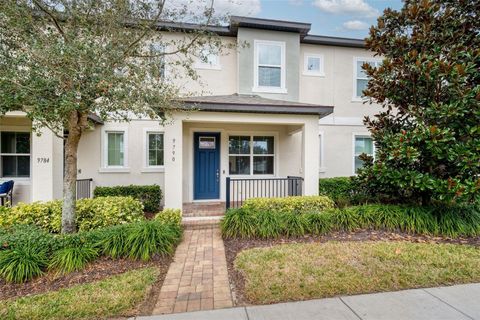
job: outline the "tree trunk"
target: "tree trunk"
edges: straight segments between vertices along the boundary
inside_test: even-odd
[[[74,233],[76,230],[76,191],[77,169],[77,158],[78,146],[83,130],[86,126],[87,122],[87,115],[75,111],[71,113],[68,125],[68,136],[66,140],[64,148],[65,158],[64,182],[63,189],[62,225],[62,233]]]

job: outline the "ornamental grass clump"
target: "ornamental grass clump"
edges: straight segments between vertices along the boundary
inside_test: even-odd
[[[15,248],[0,251],[0,276],[4,278],[8,282],[22,283],[42,274],[44,269],[48,263],[46,252],[42,250],[37,250],[36,246],[20,246]]]
[[[92,261],[98,257],[98,250],[92,247],[88,246],[81,246],[77,247],[70,247],[64,248],[59,250],[54,253],[49,265],[49,269],[56,270],[61,273],[68,273],[84,269],[87,264]]]

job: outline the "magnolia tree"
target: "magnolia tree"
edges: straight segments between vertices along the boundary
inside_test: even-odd
[[[406,0],[402,9],[398,11],[387,9],[370,30],[370,36],[366,40],[367,48],[383,58],[383,63],[377,69],[369,65],[363,66],[371,79],[364,93],[371,101],[382,105],[383,111],[372,118],[366,118],[365,122],[371,133],[377,148],[375,160],[364,157],[367,166],[358,174],[358,180],[371,194],[388,196],[397,200],[428,203],[433,200],[448,201],[473,201],[479,199],[480,181],[480,1],[438,0],[412,1]]]
[[[62,232],[75,232],[75,211],[78,145],[83,133],[90,126],[89,117],[94,114],[104,119],[127,121],[135,117],[147,117],[164,122],[177,106],[175,102],[180,90],[175,78],[199,80],[192,66],[194,57],[207,45],[212,50],[222,51],[222,44],[218,37],[208,32],[205,26],[219,23],[221,18],[214,18],[212,6],[213,2],[203,8],[196,2],[182,1],[176,4],[161,0],[6,0],[0,2],[0,116],[10,111],[24,111],[32,121],[34,131],[47,128],[64,140],[65,165],[63,193]],[[194,22],[201,27],[193,29],[187,28],[179,31],[174,39],[168,39],[159,30],[168,31],[172,21]],[[168,76],[165,75],[165,61],[168,61]]]

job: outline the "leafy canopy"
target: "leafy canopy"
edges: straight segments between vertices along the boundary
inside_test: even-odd
[[[377,145],[375,161],[365,156],[366,166],[359,174],[358,179],[373,195],[383,194],[401,201],[472,201],[479,198],[480,180],[480,1],[432,0],[414,1],[407,0],[400,11],[387,9],[370,31],[367,47],[385,60],[379,68],[363,65],[371,79],[364,93],[372,102],[381,104],[384,110],[372,118],[367,117],[365,121]]]
[[[214,18],[212,6],[200,10],[187,1],[174,5],[164,0],[70,0],[7,0],[0,2],[0,115],[13,110],[24,110],[37,127],[48,127],[61,136],[73,111],[81,115],[95,113],[104,118],[127,120],[135,116],[149,117],[153,119],[165,119],[176,106],[172,99],[178,97],[181,83],[185,78],[197,80],[198,76],[192,67],[194,58],[205,45],[216,49],[220,48],[220,39],[202,27],[195,31],[179,31],[175,37],[167,37],[158,30],[169,31],[168,22],[183,20],[194,21],[202,26],[219,23],[221,18]],[[165,76],[164,65],[168,61],[168,76]]]

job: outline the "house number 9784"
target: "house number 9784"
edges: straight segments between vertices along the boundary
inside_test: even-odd
[[[172,140],[172,162],[175,162],[175,150],[176,146],[175,144],[176,140],[174,137]]]
[[[40,157],[38,158],[37,159],[37,163],[42,164],[50,163],[49,162],[50,159],[47,157]]]

